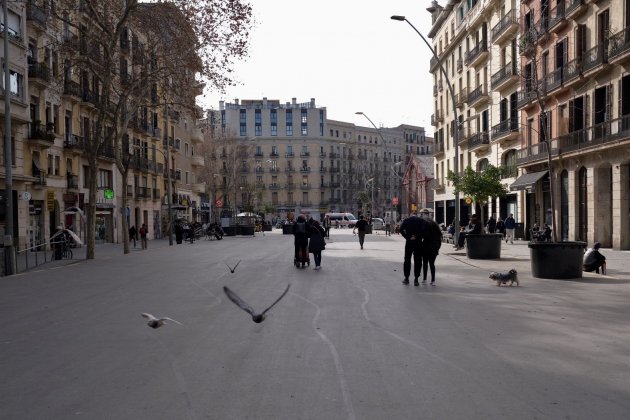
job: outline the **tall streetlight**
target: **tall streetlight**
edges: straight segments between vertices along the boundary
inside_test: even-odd
[[[459,165],[458,160],[459,156],[459,148],[458,144],[459,140],[459,123],[457,115],[456,97],[451,83],[447,73],[435,50],[422,34],[416,29],[416,27],[403,16],[397,15],[393,15],[390,19],[398,21],[403,21],[410,25],[413,29],[421,38],[430,50],[438,64],[441,72],[445,80],[451,97],[451,101],[454,117],[454,125],[453,134],[454,150],[455,154],[454,159],[454,165],[456,173],[459,173]],[[459,234],[459,218],[460,214],[459,201],[459,192],[455,190],[455,218],[454,222],[455,230],[455,241],[457,241]]]
[[[385,159],[387,156],[387,144],[381,132],[381,131],[374,123],[365,113],[361,111],[358,111],[354,113],[357,115],[363,115],[370,123],[375,129],[377,132],[380,138],[383,145],[383,149],[384,157]]]
[[[371,220],[374,216],[373,208],[374,200],[374,182],[375,178],[373,177],[365,181],[366,185],[368,183],[370,183],[371,187],[371,196],[370,215]]]

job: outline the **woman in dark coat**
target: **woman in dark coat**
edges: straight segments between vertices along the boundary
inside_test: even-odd
[[[309,225],[309,230],[308,230],[310,239],[309,244],[309,252],[313,253],[314,257],[315,265],[314,270],[318,270],[321,269],[321,253],[325,248],[325,242],[324,237],[326,232],[318,221],[313,221],[313,223]]]
[[[434,264],[440,249],[442,242],[442,232],[439,226],[433,220],[427,220],[426,228],[423,234],[422,250],[423,270],[423,283],[426,283],[427,275],[427,268],[429,268],[431,272],[431,285],[435,285],[435,266]]]
[[[300,265],[303,269],[308,262],[308,231],[309,227],[307,223],[306,217],[303,215],[299,215],[293,227],[294,242],[295,254],[295,259],[294,259],[296,267],[300,267]]]

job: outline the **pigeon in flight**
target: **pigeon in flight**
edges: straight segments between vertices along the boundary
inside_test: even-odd
[[[152,328],[156,329],[164,325],[166,321],[171,321],[180,325],[184,325],[179,322],[171,318],[167,317],[157,318],[151,314],[147,313],[142,313],[141,316],[148,319],[147,325]]]
[[[240,264],[241,260],[239,260],[233,268],[228,265],[228,264],[224,262],[227,267],[229,268],[231,273],[234,273],[237,266]]]
[[[229,299],[246,312],[252,316],[252,320],[256,323],[260,323],[266,318],[265,314],[285,296],[290,288],[290,284],[289,283],[284,291],[270,306],[260,313],[255,313],[254,309],[226,286],[223,287],[225,293]]]

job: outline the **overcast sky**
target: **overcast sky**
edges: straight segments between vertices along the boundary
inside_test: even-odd
[[[433,110],[432,82],[429,71],[430,50],[407,23],[391,20],[390,15],[403,15],[425,35],[430,31],[431,20],[426,8],[430,6],[431,0],[250,0],[257,23],[251,35],[250,55],[248,59],[237,63],[235,70],[240,85],[228,88],[225,94],[214,92],[207,93],[202,101],[204,107],[217,109],[220,99],[230,103],[236,99],[277,99],[284,103],[295,97],[298,102],[306,102],[315,97],[317,106],[326,106],[328,118],[368,126],[370,122],[354,112],[363,111],[378,126],[395,126],[403,123],[424,126],[430,136],[433,131],[429,121]]]

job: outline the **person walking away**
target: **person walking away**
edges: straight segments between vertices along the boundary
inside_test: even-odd
[[[325,236],[326,238],[330,238],[330,233],[331,223],[330,218],[329,216],[325,216],[324,221],[323,220],[324,226]]]
[[[515,218],[514,220],[513,214],[510,214],[505,220],[504,225],[505,223],[505,228],[506,234],[505,239],[507,244],[508,240],[509,240],[511,244],[513,244],[514,236],[514,232],[516,225]]]
[[[406,240],[404,254],[403,272],[404,276],[402,283],[405,285],[409,285],[409,276],[411,272],[411,261],[412,255],[414,260],[414,286],[419,286],[418,280],[420,276],[422,268],[422,240],[427,222],[413,213],[410,217],[406,218],[402,223],[400,227],[400,233]]]
[[[308,228],[309,243],[308,247],[310,253],[313,253],[315,265],[314,270],[321,270],[321,253],[325,248],[325,242],[324,238],[325,234],[325,230],[318,221],[313,221]]]
[[[129,228],[129,240],[132,241],[133,241],[133,246],[135,249],[136,245],[137,235],[137,231],[135,227],[135,225],[134,225]]]
[[[496,232],[499,233],[501,233],[505,238],[505,226],[503,221],[500,217],[497,221],[496,226]]]
[[[174,223],[174,231],[176,239],[176,243],[178,244],[182,244],[183,240],[184,231],[180,221]]]
[[[466,235],[471,234],[481,234],[481,225],[478,221],[476,214],[473,214],[470,219],[468,226],[459,234],[457,246],[456,244],[455,249],[456,250],[462,249],[465,241]]]
[[[308,249],[308,231],[307,226],[306,219],[304,215],[299,215],[296,222],[293,226],[294,243],[295,255],[295,260],[296,266],[301,265],[302,268],[305,267],[308,256],[307,247]]]
[[[493,213],[490,218],[488,220],[486,228],[488,233],[495,233],[496,229],[496,226],[497,222]]]
[[[583,262],[583,270],[587,272],[592,272],[594,271],[599,274],[601,267],[602,273],[600,274],[606,275],[606,257],[602,255],[599,251],[601,245],[599,242],[595,242],[592,247],[587,250],[584,255]]]
[[[368,225],[367,221],[365,220],[363,215],[361,215],[359,219],[355,225],[353,229],[353,233],[354,235],[356,229],[358,231],[359,241],[361,249],[363,249],[364,241],[366,232]]]
[[[421,250],[423,266],[423,277],[422,284],[426,283],[427,277],[427,269],[429,268],[431,272],[431,285],[435,286],[435,261],[442,243],[442,231],[435,221],[431,220],[426,220],[426,226],[423,237]]]
[[[142,227],[141,227],[139,232],[141,241],[141,246],[143,250],[147,249],[147,229],[146,224],[142,224]]]
[[[386,216],[385,219],[385,230],[386,236],[391,236],[391,218],[390,216]]]

